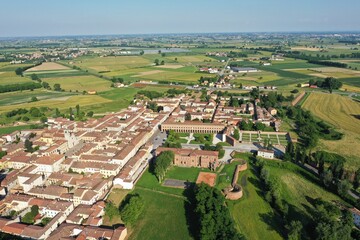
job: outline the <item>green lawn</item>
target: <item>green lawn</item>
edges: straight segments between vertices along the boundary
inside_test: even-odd
[[[25,130],[30,129],[30,125],[23,125],[21,126],[5,127],[0,128],[0,135],[8,134],[13,132],[16,131],[21,130]]]
[[[146,190],[136,188],[133,193],[138,194],[145,200],[145,207],[144,211],[135,225],[131,228],[129,238],[133,240],[139,239],[155,240],[163,239],[180,240],[193,239],[190,235],[187,225],[188,225],[186,216],[187,214],[185,200],[180,198]]]
[[[289,205],[289,212],[294,218],[299,220],[306,224],[311,220],[311,211],[313,207],[311,204],[311,201],[317,198],[321,198],[327,201],[342,201],[339,197],[329,192],[319,185],[318,185],[314,176],[310,174],[305,170],[291,163],[282,163],[284,162],[276,163],[268,161],[266,163],[266,167],[269,171],[271,176],[273,176],[280,180],[280,191],[281,196]]]
[[[270,205],[264,199],[261,194],[259,187],[259,179],[253,174],[251,170],[248,170],[239,174],[239,182],[242,186],[245,195],[238,201],[234,202],[229,202],[228,206],[238,229],[248,239],[254,240],[259,239],[283,239],[276,229],[280,229],[277,225],[276,218]]]

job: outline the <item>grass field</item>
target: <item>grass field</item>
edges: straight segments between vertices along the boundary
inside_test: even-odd
[[[303,105],[304,108],[311,111],[315,116],[331,124],[341,131],[345,133],[343,139],[336,141],[331,141],[321,140],[322,146],[331,151],[346,156],[348,160],[346,166],[352,168],[360,166],[360,144],[360,122],[359,118],[360,108],[360,103],[354,101],[347,97],[334,94],[318,93],[312,93],[306,100]]]
[[[6,127],[0,127],[0,135],[8,134],[14,132],[14,131],[25,130],[30,129],[30,125],[24,125],[20,126]]]
[[[31,80],[29,78],[25,77],[17,76],[14,71],[6,71],[2,72],[1,68],[0,71],[0,85],[9,85],[19,83],[31,82]]]
[[[111,82],[107,80],[93,76],[89,75],[90,76],[81,76],[54,78],[43,78],[43,81],[47,82],[52,86],[57,83],[61,85],[61,88],[65,90],[65,91],[69,91],[69,90],[82,92],[83,91],[90,91],[92,90],[100,92],[102,91],[109,90],[111,85]]]
[[[144,239],[151,240],[165,239],[180,240],[193,239],[190,235],[187,225],[185,205],[185,200],[181,198],[155,192],[154,191],[136,188],[133,193],[139,194],[145,200],[145,208],[137,223],[131,230],[129,237],[129,239],[140,240]]]
[[[81,107],[86,106],[92,105],[95,103],[99,104],[104,103],[108,103],[112,101],[100,96],[94,95],[79,95],[77,96],[71,96],[59,98],[44,100],[39,101],[35,102],[19,104],[6,106],[1,106],[0,109],[0,113],[11,111],[11,110],[19,108],[24,108],[28,109],[32,107],[46,107],[64,109],[69,109],[67,108],[72,107],[74,108],[78,103]]]
[[[39,100],[54,99],[68,96],[75,95],[72,93],[60,92],[50,91],[42,89],[36,89],[33,91],[28,90],[26,91],[21,91],[5,93],[0,94],[0,106],[12,105],[26,103],[30,102],[32,97],[36,97]]]

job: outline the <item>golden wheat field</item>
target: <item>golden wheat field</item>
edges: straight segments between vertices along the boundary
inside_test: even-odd
[[[347,157],[348,161],[347,165],[351,168],[360,166],[360,103],[353,101],[348,97],[335,94],[319,93],[311,93],[304,103],[302,108],[309,110],[317,117],[331,124],[346,135],[340,140],[336,141],[322,140],[321,143],[322,147],[332,152],[336,152]]]

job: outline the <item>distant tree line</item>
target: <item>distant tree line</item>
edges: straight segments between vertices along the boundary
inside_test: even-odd
[[[37,89],[42,87],[43,86],[39,83],[29,82],[25,82],[27,83],[21,83],[6,85],[0,85],[0,93],[11,92],[15,91],[32,90]]]

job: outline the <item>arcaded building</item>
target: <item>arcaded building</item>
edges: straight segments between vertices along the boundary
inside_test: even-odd
[[[161,125],[161,131],[166,131],[173,130],[176,132],[200,133],[212,133],[214,134],[222,132],[225,128],[225,124],[215,123],[205,123],[193,121],[177,122],[169,122],[167,121]]]

